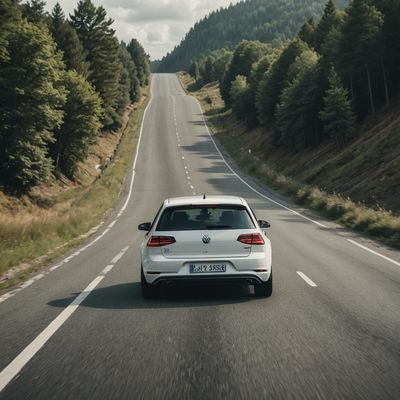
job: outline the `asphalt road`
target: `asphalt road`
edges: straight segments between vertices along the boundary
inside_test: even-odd
[[[139,153],[118,205],[100,231],[76,252],[14,295],[0,300],[0,399],[332,399],[400,399],[400,253],[377,245],[331,223],[307,213],[264,188],[260,188],[235,169],[229,169],[210,138],[196,99],[185,95],[175,75],[154,75],[153,96],[144,120]],[[274,292],[270,299],[254,298],[252,290],[242,287],[212,287],[170,290],[161,299],[143,300],[140,293],[139,245],[144,235],[135,229],[139,223],[150,221],[165,198],[193,194],[239,194],[247,199],[259,218],[269,221],[273,227],[268,231],[273,245]]]

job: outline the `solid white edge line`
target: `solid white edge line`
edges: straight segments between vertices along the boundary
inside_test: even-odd
[[[396,261],[373,250],[367,247],[362,245],[355,241],[350,239],[347,239],[347,241],[367,251],[392,263],[398,266],[400,266],[400,262]]]
[[[302,272],[300,271],[296,271],[296,272],[309,286],[313,287],[317,287],[317,284],[316,284],[306,275]]]
[[[193,96],[188,96],[193,98],[197,103],[201,111],[201,115],[203,120],[204,126],[205,126],[209,136],[217,151],[223,161],[231,172],[243,183],[254,192],[263,198],[301,217],[302,218],[307,220],[323,228],[328,228],[324,224],[307,217],[300,213],[282,204],[263,194],[253,187],[237,174],[227,162],[216,144],[212,136],[206,121],[204,115],[202,108],[199,101]]]
[[[0,372],[0,392],[15,378],[22,369],[35,355],[74,312],[75,312],[78,307],[85,299],[98,285],[104,278],[104,276],[98,276],[85,288],[83,292],[52,321],[16,358]]]

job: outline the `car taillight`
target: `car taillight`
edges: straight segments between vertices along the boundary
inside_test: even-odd
[[[170,236],[152,236],[147,243],[147,247],[160,247],[172,244],[176,242],[175,238]]]
[[[244,244],[253,245],[263,245],[266,243],[265,242],[261,234],[257,233],[258,234],[243,234],[239,236],[237,240],[242,243]]]

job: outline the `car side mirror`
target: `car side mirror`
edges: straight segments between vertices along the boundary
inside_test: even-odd
[[[138,230],[143,231],[144,231],[148,232],[150,229],[152,224],[149,222],[145,222],[147,223],[143,223],[138,226]]]
[[[260,228],[269,228],[271,227],[270,223],[264,220],[259,220],[258,223]]]

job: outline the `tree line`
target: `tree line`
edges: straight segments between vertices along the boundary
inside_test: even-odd
[[[157,72],[174,72],[182,70],[187,70],[192,63],[212,51],[224,48],[231,50],[243,39],[256,40],[267,43],[278,43],[294,37],[305,20],[311,15],[322,16],[325,0],[303,0],[299,1],[287,0],[246,0],[214,11],[197,23],[192,28],[178,46],[177,46],[161,60],[153,65]],[[337,0],[340,7],[348,4],[348,0]]]
[[[122,115],[127,105],[139,99],[141,88],[147,84],[150,71],[149,57],[136,39],[132,39],[129,43],[119,42],[112,27],[113,23],[102,6],[96,7],[91,0],[80,0],[72,14],[67,19],[60,5],[56,4],[51,13],[45,12],[45,1],[33,0],[23,4],[16,0],[0,0],[0,183],[4,188],[14,191],[25,191],[48,180],[54,174],[62,174],[74,180],[78,163],[87,157],[90,146],[95,143],[101,130],[110,131],[118,129],[122,124]]]
[[[357,121],[369,115],[374,116],[378,107],[389,106],[392,98],[400,93],[400,4],[399,0],[353,0],[345,10],[338,10],[333,1],[329,0],[318,23],[312,17],[305,22],[294,39],[280,45],[243,40],[231,53],[225,49],[213,52],[192,64],[188,71],[201,85],[219,79],[221,96],[237,117],[245,121],[251,127],[260,125],[273,130],[275,144],[293,151],[317,145],[329,137],[341,146],[355,134]],[[222,64],[225,71],[219,72]]]

